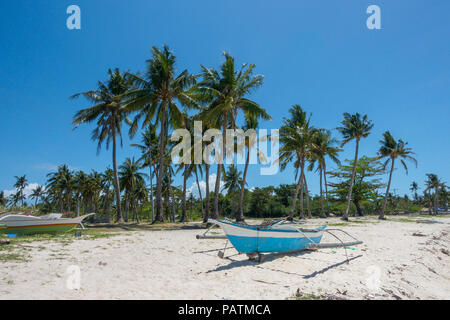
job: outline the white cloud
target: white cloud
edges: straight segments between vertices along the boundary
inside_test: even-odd
[[[30,183],[25,187],[24,191],[24,195],[28,198],[31,194],[34,189],[40,185],[37,183]],[[17,192],[17,189],[12,189],[10,190],[3,190],[4,192],[4,196],[7,197],[8,197],[13,194]]]
[[[195,198],[199,198],[199,193],[197,184],[195,180],[194,180],[190,187],[188,187],[186,192],[188,197],[191,193],[192,193]],[[215,185],[216,181],[216,174],[211,174],[209,177],[209,184],[210,192],[214,192]],[[205,180],[199,180],[200,189],[202,193],[202,197],[204,198],[206,194],[206,184]],[[224,195],[227,193],[227,189],[222,189],[225,183],[221,179],[220,184],[220,189],[222,194]],[[251,191],[252,193],[255,188],[256,187],[251,187],[247,189]]]
[[[197,184],[195,180],[194,180],[192,184],[187,190],[186,192],[188,196],[192,193],[195,198],[199,198],[199,193]],[[209,186],[210,192],[214,192],[216,180],[216,174],[211,174],[209,177]],[[199,180],[200,189],[202,194],[203,199],[204,198],[206,194],[206,181],[204,180]],[[224,183],[221,179],[220,184],[221,193],[226,195],[226,190],[222,190]]]

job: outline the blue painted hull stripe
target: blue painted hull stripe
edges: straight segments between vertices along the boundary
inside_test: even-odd
[[[307,249],[307,244],[314,243],[320,243],[322,236],[306,238],[302,237],[296,238],[287,238],[243,237],[239,236],[227,235],[228,238],[237,251],[241,253],[249,253],[258,252],[262,253],[269,252],[284,252]]]

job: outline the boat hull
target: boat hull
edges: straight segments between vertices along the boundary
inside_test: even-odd
[[[66,232],[76,228],[79,223],[72,223],[70,224],[58,224],[36,225],[22,226],[8,227],[0,229],[0,233],[9,234],[26,235],[30,234],[45,233],[53,233]]]
[[[252,253],[287,252],[308,249],[308,245],[320,243],[323,235],[324,226],[315,230],[300,231],[294,227],[275,227],[267,228],[255,226],[238,225],[233,223],[221,221],[213,221],[221,226],[230,242],[238,252],[247,254]]]
[[[84,216],[75,218],[59,219],[45,219],[21,217],[16,216],[12,217],[6,217],[10,218],[4,221],[0,221],[0,224],[2,224],[7,228],[0,228],[0,233],[7,234],[26,235],[30,234],[45,233],[53,233],[66,232],[75,229],[82,221],[84,219],[93,214],[89,214]]]

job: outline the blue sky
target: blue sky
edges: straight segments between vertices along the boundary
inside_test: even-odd
[[[273,121],[262,123],[264,128],[278,128],[292,104],[299,104],[312,114],[312,125],[331,129],[338,126],[344,112],[367,114],[375,124],[372,134],[361,143],[361,155],[375,156],[383,131],[390,130],[394,137],[406,140],[416,153],[419,164],[417,170],[412,163],[408,175],[399,167],[394,174],[392,188],[398,194],[407,194],[411,181],[416,180],[422,188],[426,173],[436,173],[445,181],[450,182],[450,129],[450,44],[448,37],[450,30],[450,2],[446,0],[424,1],[311,1],[199,1],[91,0],[87,1],[39,0],[31,1],[0,1],[0,130],[2,138],[0,164],[0,190],[11,190],[16,176],[26,174],[31,183],[44,183],[48,172],[60,164],[68,164],[75,170],[102,170],[111,163],[111,151],[103,150],[97,157],[96,144],[90,141],[91,126],[83,126],[73,132],[71,122],[74,112],[87,105],[84,100],[72,101],[68,98],[75,93],[95,88],[98,80],[105,80],[107,68],[119,67],[124,70],[136,71],[143,70],[150,55],[150,46],[169,45],[177,57],[179,71],[186,68],[193,73],[199,72],[199,65],[218,67],[222,60],[221,53],[226,50],[236,57],[238,63],[256,63],[256,72],[265,75],[264,85],[252,97],[271,113]],[[252,166],[249,171],[249,187],[293,183],[293,168],[274,176],[260,176],[258,166]],[[67,30],[66,25],[66,8],[73,3],[81,7],[82,30]],[[366,9],[371,3],[381,7],[381,30],[369,30],[366,26]],[[119,150],[118,161],[138,154],[125,136],[123,149]],[[311,172],[308,177],[312,192],[318,193],[318,177]],[[347,159],[353,157],[354,144],[349,143],[340,158]]]

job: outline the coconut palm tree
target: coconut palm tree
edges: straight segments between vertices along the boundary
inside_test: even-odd
[[[86,196],[88,204],[88,208],[89,212],[97,213],[96,212],[98,207],[98,203],[103,186],[102,187],[103,182],[103,178],[101,173],[94,170],[92,170],[92,172],[87,176],[86,187]]]
[[[348,113],[344,113],[344,120],[341,122],[342,126],[336,129],[342,134],[344,140],[342,141],[341,146],[342,147],[352,140],[356,140],[355,155],[353,165],[353,170],[348,193],[346,209],[342,218],[344,220],[348,220],[348,215],[351,201],[352,197],[352,190],[356,171],[356,167],[358,160],[358,155],[360,140],[367,137],[370,133],[370,131],[373,127],[372,121],[368,120],[367,114],[362,116],[358,113],[352,115]]]
[[[440,180],[436,174],[427,174],[426,187],[425,191],[423,192],[430,192],[428,191],[434,189],[435,192],[434,197],[434,202],[433,207],[434,207],[433,211],[436,215],[438,211],[438,191],[440,187],[445,186],[445,184]],[[431,193],[430,196],[431,198]]]
[[[98,89],[76,94],[72,98],[74,99],[82,96],[95,105],[88,108],[83,109],[77,112],[74,117],[73,124],[77,127],[83,123],[90,123],[96,120],[97,127],[92,131],[92,140],[98,141],[97,153],[100,152],[102,144],[106,141],[106,148],[108,149],[111,142],[113,147],[112,154],[112,158],[114,174],[114,183],[116,198],[116,221],[123,221],[121,210],[120,187],[118,175],[116,156],[117,150],[117,138],[120,137],[120,143],[122,146],[122,122],[125,120],[130,123],[127,117],[128,111],[123,107],[124,99],[124,94],[129,91],[131,84],[131,80],[117,69],[113,71],[109,68],[108,72],[109,78],[105,84],[101,82],[98,83]]]
[[[74,186],[75,184],[74,194],[76,202],[76,215],[79,216],[80,212],[81,206],[83,206],[83,213],[85,213],[86,205],[86,199],[87,199],[86,195],[89,190],[87,184],[88,176],[85,172],[81,171],[79,171],[74,174]]]
[[[305,163],[312,151],[317,130],[310,125],[310,118],[300,105],[293,105],[289,111],[290,115],[291,115],[289,119],[283,118],[283,125],[280,129],[280,141],[281,145],[279,155],[279,161],[281,170],[284,170],[289,163],[294,161],[294,167],[296,171],[295,179],[297,182],[298,172],[300,168],[300,173],[292,201],[290,210],[289,219],[292,220],[295,210],[299,191],[301,190],[300,195],[300,218],[303,218],[303,194],[305,177],[304,176]]]
[[[182,126],[184,118],[179,108],[178,103],[190,107],[198,106],[196,102],[190,95],[189,88],[195,84],[195,76],[189,74],[186,69],[176,77],[175,70],[176,58],[166,45],[161,49],[152,46],[152,58],[148,60],[148,64],[146,72],[143,77],[133,74],[128,74],[134,83],[135,89],[130,92],[127,96],[128,100],[127,106],[128,110],[135,111],[139,111],[136,117],[129,135],[133,136],[136,131],[138,120],[143,118],[143,126],[147,126],[154,117],[160,122],[159,143],[159,153],[157,179],[156,194],[156,221],[163,221],[162,184],[165,170],[164,159],[164,152],[168,133],[167,130],[169,121],[177,123],[178,126]]]
[[[16,181],[14,185],[18,193],[18,197],[21,199],[22,207],[24,204],[25,197],[24,194],[24,190],[28,185],[28,180],[26,179],[26,175],[22,175],[24,176],[15,176]]]
[[[23,202],[25,198],[25,196],[19,191],[16,192],[10,195],[8,199],[9,205],[13,207],[17,207],[17,204],[20,202],[22,202],[22,206],[23,206]]]
[[[54,200],[56,200],[59,204],[59,210],[61,213],[64,209],[64,204],[66,204],[67,211],[70,211],[71,204],[72,194],[75,188],[75,182],[74,177],[71,171],[67,165],[62,165],[58,167],[57,172],[52,172],[48,174],[47,187],[49,193],[53,195]]]
[[[42,199],[45,194],[45,190],[42,186],[38,185],[37,187],[33,189],[31,195],[30,193],[30,197],[31,199],[35,199],[35,207],[37,206],[37,202]]]
[[[418,183],[414,181],[411,183],[410,190],[410,191],[414,193],[414,199],[417,203],[418,199],[418,195],[417,192],[419,188]]]
[[[193,175],[195,175],[196,182],[199,194],[201,204],[202,216],[203,214],[203,210],[202,195],[200,186],[198,176],[202,174],[202,169],[201,165],[195,164],[193,160],[188,164],[182,163],[178,165],[177,173],[183,171],[183,179],[182,202],[182,213],[181,217],[180,222],[185,222],[187,216],[186,212],[187,208],[186,204],[187,186],[187,180]],[[191,153],[191,154],[193,158],[193,154]]]
[[[233,163],[229,168],[229,169],[224,172],[224,184],[221,191],[226,190],[227,190],[227,194],[230,194],[240,192],[243,184],[243,179],[241,178],[242,172],[238,170],[236,166]]]
[[[0,207],[2,207],[6,206],[6,205],[8,201],[9,200],[5,197],[4,192],[5,191],[0,191]]]
[[[210,165],[209,161],[204,161],[200,164],[195,164],[195,161],[193,161],[195,167],[193,171],[196,177],[196,181],[202,206],[202,212],[203,222],[205,223],[208,221],[210,213],[210,186],[209,182],[210,172]],[[204,155],[206,147],[212,142],[203,140],[203,137],[206,131],[210,129],[210,123],[201,122],[202,126],[201,139],[196,140],[194,136],[194,142],[193,149],[197,148],[196,143],[200,143],[201,154]],[[203,213],[203,198],[198,177],[203,175],[203,170],[205,173],[205,210]],[[191,119],[193,120],[201,120],[202,113],[201,111]],[[191,152],[192,156],[194,156],[194,152]],[[201,109],[203,110],[206,108],[202,107]]]
[[[324,217],[329,214],[329,209],[328,192],[326,174],[327,176],[326,167],[326,157],[330,158],[335,164],[340,165],[340,161],[337,154],[343,150],[333,146],[337,143],[337,139],[332,138],[330,131],[325,129],[319,129],[316,135],[311,154],[312,158],[308,169],[312,170],[315,164],[317,163],[317,171],[319,171],[320,179],[320,194],[321,216]],[[323,189],[322,176],[324,181],[325,187],[325,195],[327,207],[327,211],[325,215],[323,203]]]
[[[149,123],[146,130],[142,133],[141,144],[131,144],[131,146],[138,148],[141,152],[142,156],[137,161],[143,161],[142,166],[145,167],[145,166],[149,167],[150,175],[149,174],[150,186],[150,193],[151,211],[152,217],[151,219],[153,223],[154,217],[154,208],[153,185],[154,167],[158,157],[159,152],[158,149],[158,138],[156,134],[156,126]]]
[[[145,185],[145,181],[143,180],[138,180],[137,185],[135,189],[134,195],[136,202],[139,206],[141,214],[142,214],[143,205],[147,200],[148,202],[148,191]],[[136,217],[136,219],[139,223],[139,220],[137,212],[135,213]],[[136,206],[135,207],[135,211],[137,211]]]
[[[101,177],[102,181],[101,181],[103,197],[103,206],[102,215],[107,215],[108,222],[110,222],[111,216],[111,202],[113,201],[113,197],[111,197],[111,187],[114,183],[114,172],[112,169],[108,168],[104,171],[106,172],[101,173]]]
[[[387,158],[384,164],[385,169],[390,161],[391,163],[391,167],[390,171],[389,178],[383,203],[381,211],[378,219],[384,219],[386,205],[392,179],[392,174],[394,170],[394,166],[396,158],[400,158],[400,161],[407,173],[408,173],[408,169],[405,160],[411,161],[415,163],[417,168],[417,160],[410,155],[414,154],[411,148],[407,147],[408,143],[401,140],[396,141],[388,130],[383,135],[383,140],[380,140],[381,147],[378,152],[379,156],[378,159]]]
[[[252,149],[257,148],[259,157],[262,162],[265,162],[266,160],[265,156],[260,149],[256,147],[257,142],[256,135],[250,135],[249,139],[245,139],[244,143],[247,148],[247,154],[246,159],[242,181],[242,184],[240,190],[240,194],[238,206],[238,213],[236,217],[236,222],[244,221],[243,208],[243,202],[244,198],[246,181],[248,168],[250,159],[250,153]],[[245,123],[244,130],[255,130],[258,126],[258,119],[254,115],[250,114],[245,114]],[[262,138],[264,137],[260,137],[260,142]]]
[[[0,191],[0,207],[2,207],[6,206],[6,205],[8,202],[8,198],[5,197],[5,193],[4,191]]]
[[[143,183],[144,180],[147,175],[139,171],[142,167],[140,162],[130,158],[126,158],[123,164],[119,165],[119,172],[120,182],[123,188],[125,193],[124,197],[125,201],[125,221],[128,221],[128,214],[130,206],[133,211],[138,222],[139,222],[136,209],[136,190],[139,183]]]
[[[267,120],[272,119],[259,104],[245,97],[263,84],[263,75],[253,75],[255,65],[251,64],[250,65],[244,64],[239,70],[235,66],[235,61],[233,57],[226,52],[223,54],[226,60],[222,63],[220,71],[202,66],[201,76],[202,80],[194,89],[196,99],[201,103],[208,103],[208,107],[203,110],[200,117],[202,120],[207,122],[210,127],[222,128],[222,136],[221,153],[218,158],[225,159],[226,135],[226,129],[230,127],[234,129],[236,125],[236,120],[239,110]],[[214,193],[213,210],[212,218],[217,218],[219,213],[218,205],[222,167],[222,164],[220,160],[217,166],[216,181]]]

